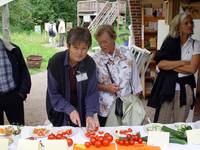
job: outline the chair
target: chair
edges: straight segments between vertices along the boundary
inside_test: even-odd
[[[151,60],[153,56],[153,53],[147,50],[148,49],[143,49],[134,45],[130,46],[132,47],[132,52],[135,58],[138,69],[138,71],[140,74],[143,69],[144,73],[146,72],[147,68],[148,67]]]

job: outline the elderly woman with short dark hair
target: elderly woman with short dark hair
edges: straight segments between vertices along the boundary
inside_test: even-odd
[[[87,53],[91,45],[92,41],[90,32],[87,28],[75,27],[69,31],[67,39],[67,43],[68,49],[65,51],[56,53],[49,61],[48,68],[48,79],[47,102],[47,112],[49,120],[53,123],[54,126],[64,126],[68,125],[73,126],[85,126],[89,129],[94,129],[99,126],[97,118],[92,117],[99,112],[99,96],[97,87],[96,68],[95,62],[93,60]]]

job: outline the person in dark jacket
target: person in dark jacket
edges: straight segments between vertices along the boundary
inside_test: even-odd
[[[180,13],[174,18],[171,24],[169,34],[164,41],[160,49],[156,53],[155,59],[157,63],[160,70],[154,85],[147,105],[156,108],[156,112],[154,120],[156,122],[164,123],[185,122],[189,113],[190,107],[193,107],[195,103],[194,90],[196,86],[194,75],[195,71],[196,72],[200,62],[200,42],[190,37],[193,33],[193,26],[194,28],[193,20],[190,14],[184,13]]]
[[[3,113],[4,111],[10,124],[16,124],[23,125],[25,124],[24,117],[24,106],[23,102],[26,98],[28,93],[30,92],[31,86],[31,82],[30,75],[23,57],[21,51],[19,47],[6,41],[0,39],[0,125],[4,125],[4,120]]]
[[[70,30],[68,34],[67,41],[68,48],[66,51],[60,52],[56,54],[49,60],[48,69],[48,78],[47,101],[46,100],[47,107],[47,111],[48,117],[51,123],[55,126],[64,126],[68,125],[75,126],[85,126],[90,129],[94,129],[99,126],[97,117],[93,117],[99,112],[99,97],[97,87],[96,67],[95,63],[91,57],[87,53],[92,41],[90,31],[86,28],[77,27]]]

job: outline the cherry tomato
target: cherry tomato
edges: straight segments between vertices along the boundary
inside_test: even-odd
[[[139,139],[138,135],[133,135],[133,139],[134,141],[138,141],[138,137]]]
[[[54,134],[50,134],[49,136],[48,134],[48,139],[56,139],[56,136]]]
[[[72,146],[73,144],[73,140],[71,138],[67,138],[67,140],[68,146]]]
[[[133,140],[129,140],[129,144],[132,145],[136,144],[135,143]]]
[[[63,135],[61,134],[57,134],[56,137],[56,139],[63,139]]]
[[[104,137],[103,136],[99,136],[97,139],[102,142],[104,139]]]
[[[129,145],[129,141],[125,140],[124,141],[124,145],[128,146]]]
[[[105,133],[103,132],[105,131],[98,131],[98,132],[100,135]]]
[[[69,135],[73,134],[72,133],[72,129],[68,129],[67,131],[66,129],[66,134]]]
[[[132,135],[131,134],[127,134],[126,138],[127,137],[129,139],[133,138],[132,137]]]
[[[91,144],[95,145],[96,139],[97,138],[91,137],[90,140]]]
[[[132,129],[130,128],[128,128],[128,132],[132,132]]]
[[[101,142],[100,141],[96,141],[95,143],[95,147],[101,147]]]
[[[104,138],[108,139],[111,143],[113,141],[113,137],[110,135]]]
[[[117,139],[115,141],[118,145],[120,140],[118,139]]]
[[[138,143],[141,144],[143,143],[143,139],[142,138],[138,138]]]
[[[89,142],[85,142],[85,145],[87,148],[91,146],[91,143]]]
[[[104,146],[108,146],[110,143],[111,142],[107,139],[104,139],[102,142],[102,143]]]
[[[119,140],[119,145],[124,145],[124,140]]]
[[[94,131],[98,131],[99,129],[99,127],[95,127]]]
[[[106,137],[110,136],[110,134],[106,132],[104,135],[104,137]]]

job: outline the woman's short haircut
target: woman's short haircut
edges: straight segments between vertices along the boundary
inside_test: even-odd
[[[180,36],[180,25],[183,20],[188,16],[192,17],[191,14],[190,14],[186,12],[182,13],[181,13],[175,16],[172,21],[170,25],[169,34],[169,36],[174,37],[174,38]],[[192,21],[193,26],[194,28],[194,24]]]
[[[112,39],[116,40],[116,33],[113,27],[113,26],[105,24],[106,25],[100,25],[97,29],[95,35],[96,40],[99,36],[100,37],[103,33],[108,33],[108,34]]]
[[[68,46],[77,44],[78,43],[82,42],[87,44],[88,45],[88,49],[90,48],[92,43],[92,39],[90,31],[86,28],[80,27],[75,27],[73,28],[68,32],[67,41]]]

